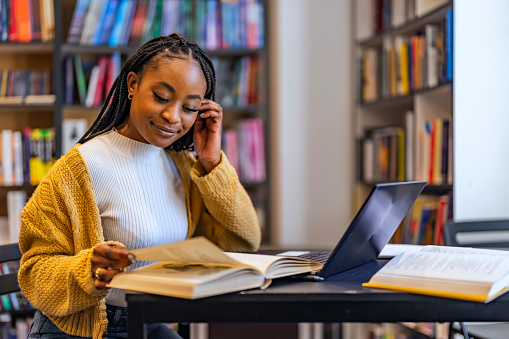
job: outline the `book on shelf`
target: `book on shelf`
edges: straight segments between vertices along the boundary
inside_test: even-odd
[[[230,48],[261,48],[264,44],[264,4],[257,0],[242,0],[234,1],[212,0],[142,0],[138,1],[126,0],[80,0],[76,2],[69,29],[67,39],[67,43],[75,43],[95,45],[125,46],[129,43],[138,45],[156,36],[178,32],[195,41],[200,45],[209,49]]]
[[[0,157],[0,161],[2,169],[0,176],[0,185],[8,186],[17,185],[37,185],[45,174],[49,171],[54,162],[54,132],[50,129],[33,129],[26,127],[22,133],[10,130],[2,130],[0,133],[2,136],[2,145],[3,151]],[[14,140],[14,135],[21,135],[21,142]],[[21,153],[21,161],[19,161],[19,153]]]
[[[362,152],[363,179],[367,182],[400,181],[404,181],[405,177],[405,132],[403,128],[399,127],[385,127],[374,129],[369,132],[362,142],[363,154]]]
[[[415,162],[416,160],[416,179],[427,180],[430,184],[439,185],[446,183],[451,185],[453,177],[451,162],[452,164],[452,120],[445,117],[443,118],[434,118],[425,120],[421,126],[416,126],[417,130],[417,140]]]
[[[237,253],[224,252],[204,237],[196,237],[181,242],[130,251],[137,260],[154,261],[163,261],[118,274],[112,280],[108,286],[128,290],[184,298],[193,299],[256,288],[265,288],[270,284],[272,279],[319,270],[323,265],[315,262],[298,258],[257,254]]]
[[[411,251],[403,253],[393,258],[384,266],[363,286],[395,290],[413,293],[467,300],[486,303],[495,299],[509,290],[509,251],[441,246],[427,246],[418,251]]]
[[[50,94],[51,86],[51,76],[49,70],[36,70],[4,69],[0,71],[0,105],[18,105],[30,103],[29,97],[38,97],[55,96]]]
[[[42,41],[44,42],[52,40],[54,36],[54,25],[53,0],[0,0],[0,41],[20,42],[27,43],[27,42]]]
[[[449,194],[440,196],[424,195],[419,197],[405,217],[391,239],[390,243],[425,245],[444,245],[444,232],[443,228],[447,221],[452,218],[452,210],[451,195]]]

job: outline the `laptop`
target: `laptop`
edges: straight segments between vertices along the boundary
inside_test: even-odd
[[[320,281],[337,274],[372,261],[376,260],[384,247],[388,242],[426,185],[427,181],[414,181],[410,182],[384,183],[375,185],[334,250],[330,251],[311,251],[295,256],[313,260],[323,263],[323,268],[311,276],[300,276],[304,280],[311,280]],[[293,278],[299,279],[298,275]],[[286,255],[284,252],[279,255]]]

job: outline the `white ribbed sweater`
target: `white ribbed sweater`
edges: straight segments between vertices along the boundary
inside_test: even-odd
[[[133,249],[153,246],[185,240],[188,230],[185,190],[170,156],[164,149],[130,139],[112,130],[94,138],[78,147],[90,174],[106,241],[117,241],[125,244],[128,249]],[[113,289],[106,298],[107,303],[117,306],[126,306],[124,290]],[[149,263],[136,261],[128,269],[134,269]]]

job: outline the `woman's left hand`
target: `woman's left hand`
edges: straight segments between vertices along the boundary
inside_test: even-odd
[[[208,99],[204,99],[201,104],[199,110],[202,111],[198,116],[194,126],[194,136],[193,134],[194,147],[200,162],[208,174],[215,166],[219,165],[221,154],[222,119],[223,115],[222,108],[218,103]]]

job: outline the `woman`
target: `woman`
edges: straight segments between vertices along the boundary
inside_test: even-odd
[[[108,290],[106,284],[126,266],[133,269],[149,263],[133,261],[128,250],[178,241],[202,234],[226,251],[255,251],[260,244],[260,230],[254,209],[234,170],[221,150],[222,107],[214,101],[215,75],[211,61],[196,44],[175,33],[148,41],[126,62],[109,93],[97,119],[78,144],[58,161],[42,181],[22,212],[22,223],[19,242],[23,254],[19,276],[20,285],[27,298],[37,310],[29,338],[126,337],[126,323],[125,296],[122,290]],[[150,338],[175,338],[178,334],[161,324],[152,324],[148,330]],[[194,147],[196,157],[189,151]]]

